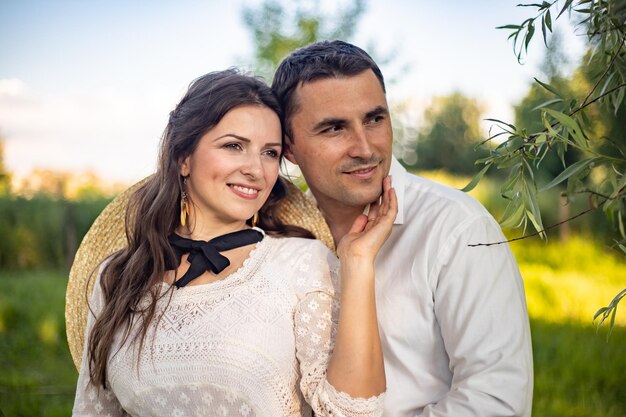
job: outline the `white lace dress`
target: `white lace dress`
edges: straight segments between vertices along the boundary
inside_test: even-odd
[[[317,416],[376,416],[382,414],[384,394],[367,399],[353,398],[334,389],[326,379],[326,370],[332,351],[337,322],[338,302],[336,291],[337,262],[333,254],[319,241],[296,238],[273,238],[267,235],[255,248],[239,270],[220,281],[173,290],[171,300],[168,293],[159,300],[157,314],[164,310],[163,318],[149,330],[143,350],[138,353],[138,345],[126,343],[117,354],[121,337],[115,341],[108,365],[108,389],[97,388],[89,382],[86,353],[84,349],[73,412],[73,416],[151,416],[184,417],[207,416],[311,416],[311,407]],[[102,294],[97,281],[90,306],[97,315],[103,306]],[[87,325],[87,336],[95,319],[90,315]],[[162,284],[161,291],[167,291],[170,285]]]

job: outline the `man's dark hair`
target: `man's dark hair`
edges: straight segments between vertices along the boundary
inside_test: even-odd
[[[326,78],[357,75],[369,69],[373,71],[380,83],[383,91],[386,91],[382,72],[370,55],[360,48],[344,41],[336,40],[314,43],[293,52],[282,61],[275,73],[272,84],[272,88],[278,99],[283,110],[285,129],[290,141],[294,139],[291,124],[291,118],[300,109],[295,92],[298,86],[304,83]]]

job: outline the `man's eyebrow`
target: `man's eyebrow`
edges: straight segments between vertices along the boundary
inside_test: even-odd
[[[341,118],[325,118],[313,126],[313,131],[316,131],[321,130],[328,127],[340,125],[344,125],[346,122],[346,120]]]
[[[388,115],[389,113],[388,109],[386,107],[382,106],[378,106],[372,110],[368,111],[365,115],[365,119],[370,119],[376,116],[383,115]]]

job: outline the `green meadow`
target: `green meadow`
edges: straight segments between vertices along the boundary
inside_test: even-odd
[[[595,310],[609,302],[618,291],[626,286],[626,266],[617,255],[586,239],[572,238],[568,242],[529,240],[511,243],[524,277],[532,330],[535,371],[533,416],[558,417],[623,417],[626,413],[626,315],[618,312],[616,327],[608,340],[606,326],[597,331],[592,319]],[[58,271],[39,271],[35,272],[0,272],[0,386],[0,408],[6,417],[35,416],[68,416],[71,412],[77,375],[69,353],[65,336],[64,313],[66,274]]]

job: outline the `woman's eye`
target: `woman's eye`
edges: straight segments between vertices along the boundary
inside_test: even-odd
[[[241,150],[243,149],[241,145],[238,143],[229,143],[224,145],[224,148],[232,150]]]
[[[271,149],[270,150],[266,150],[263,154],[272,158],[278,158],[279,156],[279,152],[275,150]]]

